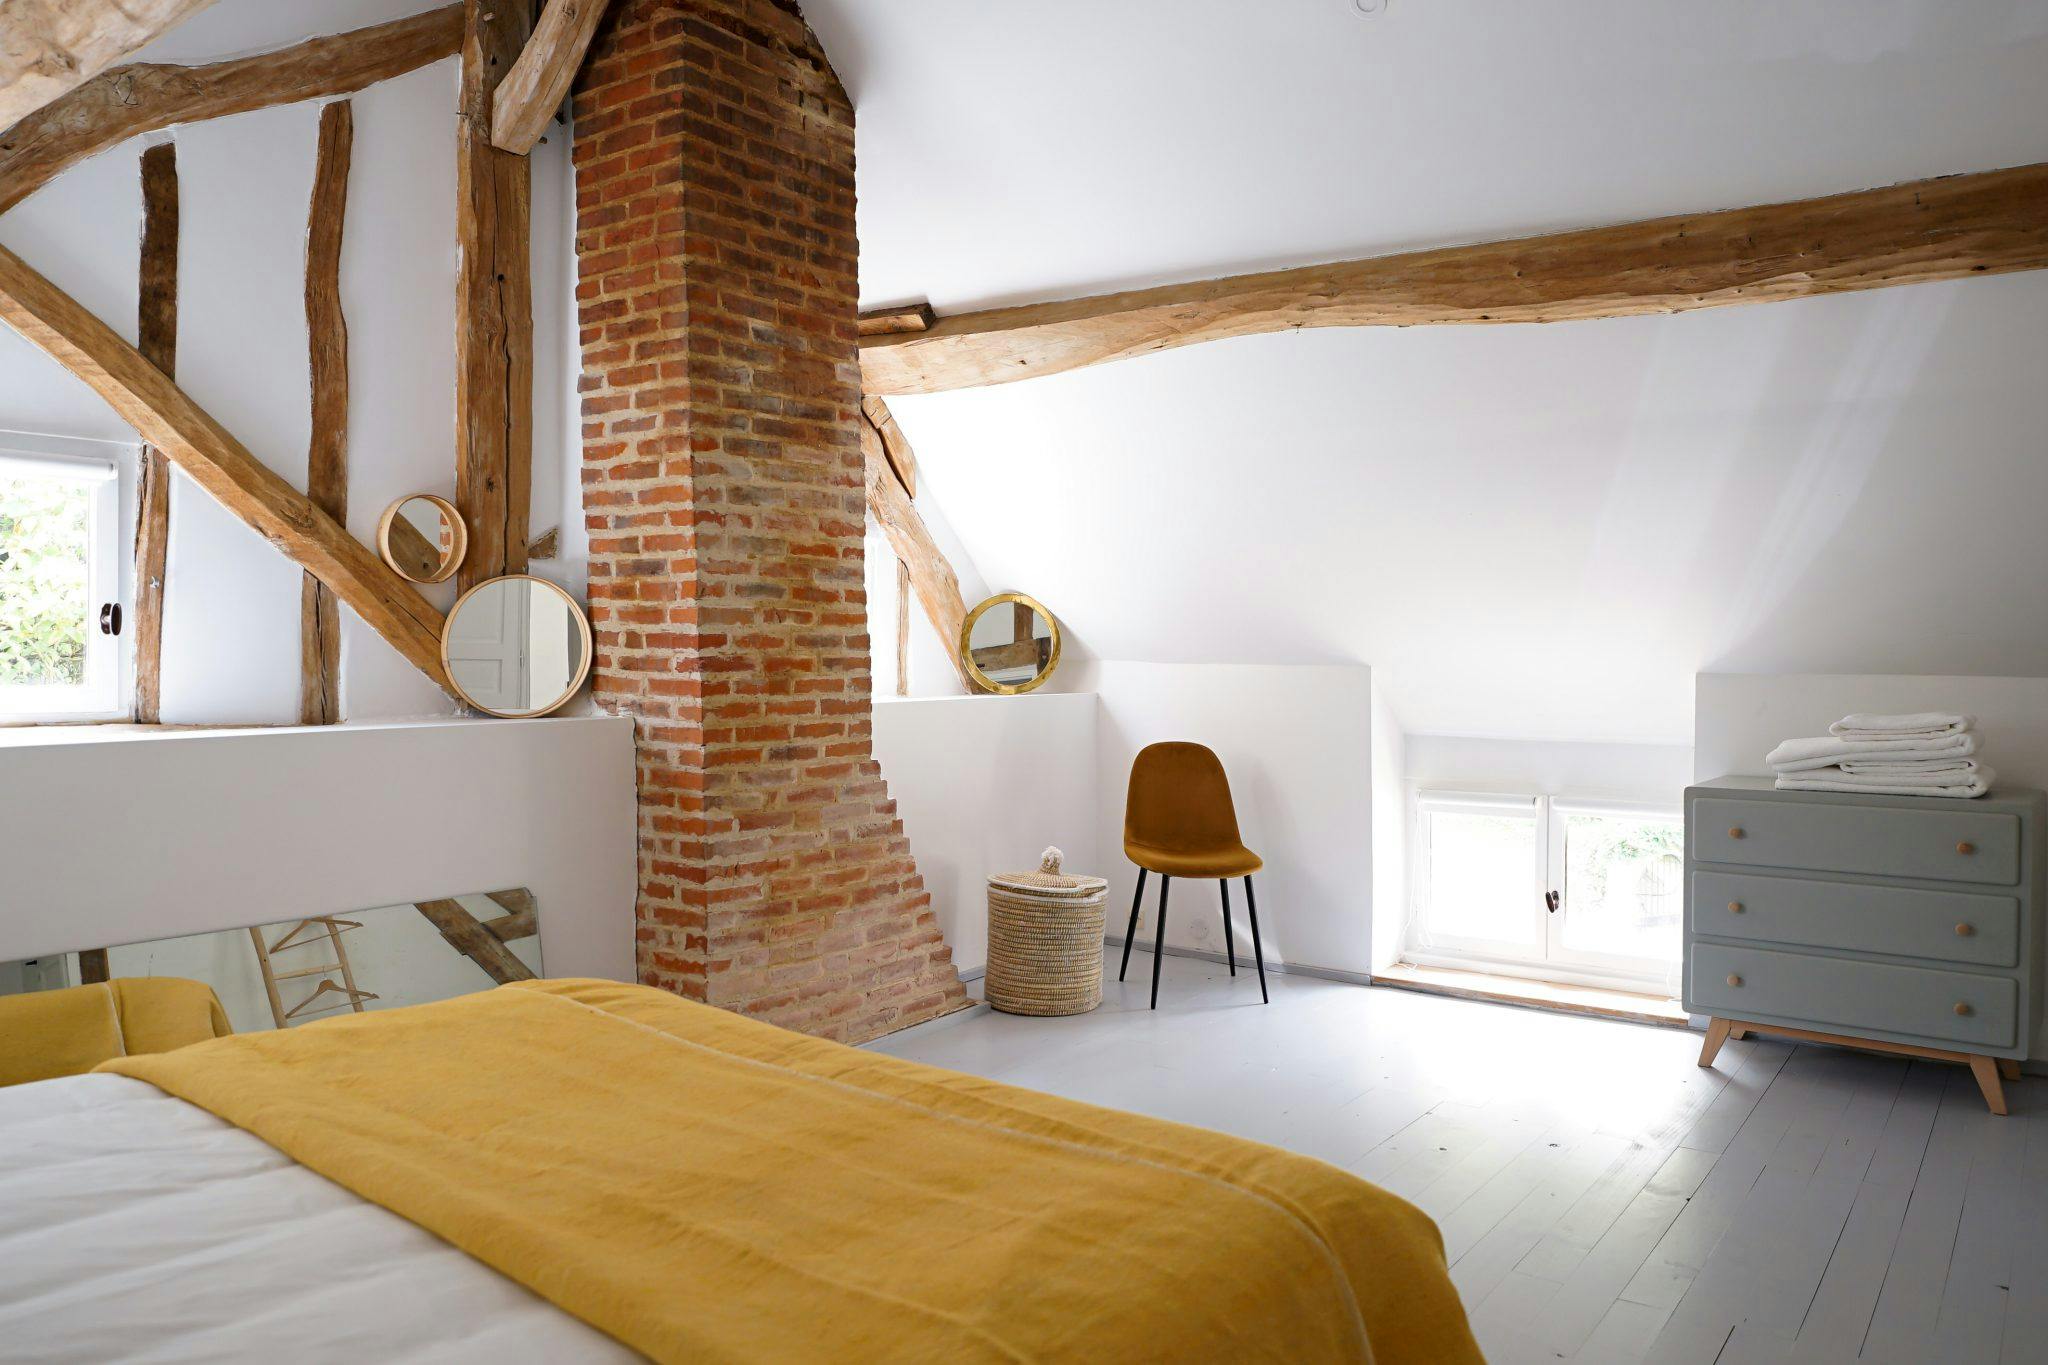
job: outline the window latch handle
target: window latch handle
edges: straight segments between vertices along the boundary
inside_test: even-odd
[[[122,611],[119,602],[109,602],[102,605],[99,618],[99,626],[102,633],[111,636],[119,636],[122,626]]]
[[[1545,893],[1545,902],[1549,913],[1556,913],[1560,906],[1560,897],[1558,891],[1552,890]]]

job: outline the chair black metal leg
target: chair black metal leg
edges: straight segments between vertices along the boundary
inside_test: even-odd
[[[1120,983],[1124,980],[1138,923],[1147,874],[1147,870],[1141,867],[1138,879],[1125,939],[1118,979]]]
[[[1152,966],[1151,1009],[1156,1009],[1167,915],[1168,895],[1171,877],[1162,873],[1158,916],[1155,931],[1155,942]]]
[[[1234,940],[1231,919],[1227,878],[1219,878],[1219,887],[1221,894],[1224,933],[1226,944],[1226,959],[1229,965],[1231,976],[1235,976]]]
[[[1270,1003],[1264,971],[1262,948],[1256,910],[1255,898],[1251,875],[1246,875],[1244,879],[1248,909],[1248,916],[1252,934],[1263,1003]]]

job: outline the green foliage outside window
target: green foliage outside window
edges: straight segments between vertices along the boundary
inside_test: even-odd
[[[91,491],[82,485],[45,479],[0,477],[0,685],[83,685],[85,675],[88,581],[88,509]]]

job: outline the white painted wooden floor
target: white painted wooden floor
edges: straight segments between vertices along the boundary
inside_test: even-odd
[[[1151,958],[1140,950],[1120,988],[1110,958],[1104,1007],[1087,1016],[1039,1021],[977,1010],[881,1040],[878,1050],[1045,1091],[1236,1133],[1330,1160],[1411,1199],[1436,1218],[1481,1343],[1492,1362],[1723,1362],[2048,1362],[2048,1076],[2008,1085],[2011,1117],[1988,1115],[1966,1069],[1759,1040],[1727,1044],[1714,1070],[1694,1066],[1700,1035],[1272,974],[1273,1005],[1261,1008],[1251,971],[1169,956],[1157,1014],[1145,1010]]]

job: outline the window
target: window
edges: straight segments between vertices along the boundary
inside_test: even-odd
[[[1476,966],[1556,979],[1667,993],[1674,984],[1680,953],[1683,842],[1682,819],[1672,810],[1544,797],[1430,793],[1417,797],[1408,955],[1434,965]]]
[[[119,465],[111,458],[0,448],[0,720],[100,719],[122,715],[120,637],[101,628],[120,630],[122,606]]]

